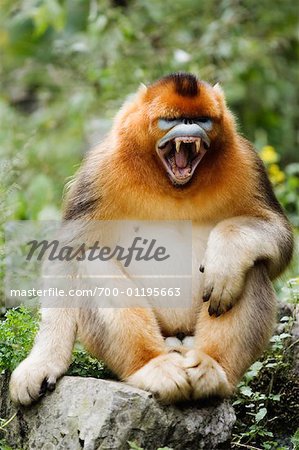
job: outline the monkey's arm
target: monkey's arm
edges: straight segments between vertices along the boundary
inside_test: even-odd
[[[291,259],[293,247],[293,238],[290,226],[282,214],[271,212],[267,218],[262,218],[246,216],[241,216],[221,221],[212,231],[209,237],[203,266],[204,274],[204,284],[203,301],[210,301],[209,311],[210,315],[216,314],[217,316],[231,309],[240,296],[243,290],[247,273],[255,264],[262,262],[266,265],[270,279],[274,279],[283,271]]]

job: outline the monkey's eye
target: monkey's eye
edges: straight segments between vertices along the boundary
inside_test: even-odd
[[[181,123],[181,121],[180,119],[170,118],[162,118],[158,120],[158,127],[163,130],[167,130],[172,128],[180,123]]]
[[[201,117],[194,119],[194,122],[201,126],[203,128],[207,131],[210,131],[212,129],[213,125],[212,119],[208,117],[204,116],[202,117]]]
[[[200,117],[196,119],[195,118],[195,122],[198,122],[205,123],[209,121],[210,121],[212,120],[208,117]]]
[[[194,118],[160,118],[158,121],[158,127],[162,130],[168,130],[180,124],[197,124],[209,132],[212,128],[212,121],[209,117],[205,116],[202,117]]]

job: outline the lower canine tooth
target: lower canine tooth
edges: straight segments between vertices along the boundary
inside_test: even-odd
[[[196,153],[199,153],[200,149],[200,142],[198,139],[195,143],[196,147]]]
[[[176,152],[179,153],[180,151],[180,149],[181,141],[177,141],[175,142],[176,148]]]

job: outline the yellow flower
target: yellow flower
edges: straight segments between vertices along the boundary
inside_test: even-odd
[[[293,278],[288,281],[288,283],[292,286],[299,286],[299,277],[295,277],[297,278]]]
[[[285,179],[285,175],[283,171],[281,170],[277,164],[270,164],[268,168],[268,171],[270,179],[273,184],[278,184],[284,181]]]
[[[272,164],[277,162],[279,158],[277,153],[273,147],[269,145],[263,147],[260,153],[260,155],[263,161],[267,164]]]

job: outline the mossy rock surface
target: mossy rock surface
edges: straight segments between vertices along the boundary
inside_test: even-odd
[[[148,393],[131,387],[119,382],[96,379],[64,376],[60,381],[55,391],[44,398],[37,404],[29,408],[20,408],[15,419],[10,424],[5,435],[6,440],[13,448],[50,450],[59,449],[64,450],[129,449],[128,441],[132,441],[147,450],[152,450],[167,446],[176,450],[183,449],[194,450],[204,449],[209,450],[222,448],[229,439],[235,419],[235,413],[228,401],[206,405],[163,406]],[[8,380],[3,376],[0,380],[1,395],[0,404],[1,417],[11,417],[16,410],[9,400],[7,390]]]

